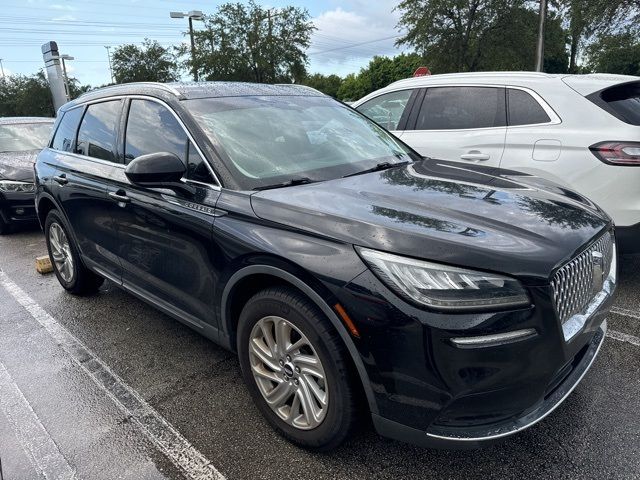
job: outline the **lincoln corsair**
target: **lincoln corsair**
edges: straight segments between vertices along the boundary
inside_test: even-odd
[[[300,86],[229,83],[131,84],[104,88],[84,95],[61,108],[50,145],[39,154],[36,166],[37,210],[57,279],[70,294],[95,293],[105,278],[238,354],[244,381],[259,410],[277,431],[300,446],[326,451],[338,445],[362,416],[371,418],[377,431],[388,437],[427,446],[479,445],[514,433],[538,422],[556,408],[583,378],[603,342],[617,272],[612,220],[585,197],[538,178],[510,171],[423,158],[362,114],[312,89]]]

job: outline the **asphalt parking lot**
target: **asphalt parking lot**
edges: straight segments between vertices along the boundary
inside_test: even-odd
[[[315,454],[296,448],[278,436],[260,416],[243,385],[235,356],[107,282],[96,296],[77,298],[64,293],[53,274],[41,276],[34,269],[34,258],[47,252],[43,236],[37,229],[0,237],[0,453],[5,479],[66,478],[116,479],[177,478],[278,479],[482,478],[640,478],[640,257],[623,257],[615,307],[609,318],[609,336],[590,372],[566,402],[541,423],[497,445],[474,451],[446,451],[426,450],[379,438],[367,424],[349,441],[331,454]]]

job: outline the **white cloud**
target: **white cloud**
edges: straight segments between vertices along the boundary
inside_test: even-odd
[[[59,10],[68,11],[72,11],[76,10],[76,8],[70,5],[66,4],[52,4],[48,6],[48,7],[52,9]]]
[[[362,0],[339,1],[340,6],[322,13],[313,19],[316,28],[309,51],[310,69],[313,72],[345,74],[358,71],[360,67],[365,66],[374,55],[395,55],[401,51],[393,45],[399,34],[396,27],[400,13],[392,11],[398,2],[385,0],[374,2]]]

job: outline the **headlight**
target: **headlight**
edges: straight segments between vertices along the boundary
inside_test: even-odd
[[[0,180],[0,191],[7,192],[17,192],[30,193],[35,191],[35,187],[34,183],[18,181],[4,180]]]
[[[473,271],[409,258],[378,251],[361,248],[357,248],[358,252],[376,275],[389,287],[399,295],[416,303],[443,310],[484,310],[496,308],[521,307],[531,305],[528,294],[517,280],[496,274]]]

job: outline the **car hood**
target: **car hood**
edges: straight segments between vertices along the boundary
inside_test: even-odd
[[[12,180],[34,182],[34,169],[33,167],[38,153],[38,149],[33,151],[17,152],[0,152],[0,178]]]
[[[553,270],[570,259],[591,239],[612,223],[598,207],[582,196],[536,177],[516,172],[475,166],[470,168],[447,162],[429,159],[383,171],[306,185],[262,191],[251,196],[252,206],[258,217],[314,234],[374,249],[455,265],[510,274],[519,277],[528,283],[546,282]]]

